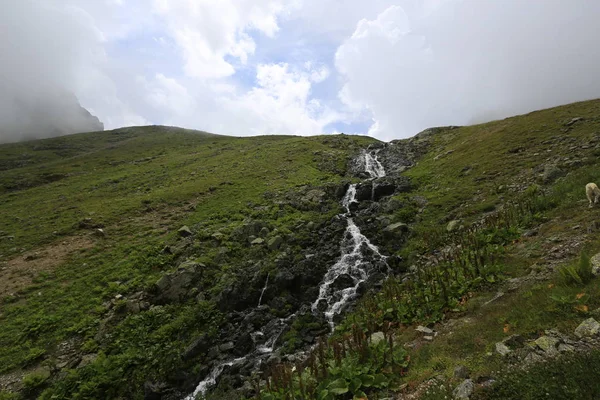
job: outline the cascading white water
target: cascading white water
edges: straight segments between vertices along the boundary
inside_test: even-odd
[[[371,243],[362,233],[351,217],[350,205],[357,202],[356,197],[356,184],[351,184],[341,202],[346,211],[342,216],[347,219],[347,227],[341,243],[342,256],[326,273],[319,289],[319,296],[312,305],[312,311],[317,312],[324,301],[326,305],[324,314],[328,321],[333,330],[335,315],[340,313],[345,304],[356,296],[359,286],[368,279],[367,265],[363,252],[369,249],[374,257],[384,261],[386,257],[381,254],[376,246]],[[385,177],[385,171],[376,154],[364,152],[364,166],[371,179]],[[332,285],[341,275],[348,275],[352,280],[352,285],[342,289],[335,289]]]
[[[365,166],[365,170],[369,175],[371,179],[385,177],[385,171],[383,165],[379,162],[377,154],[378,150],[372,153],[370,153],[365,151],[364,155],[365,159],[364,162]]]
[[[262,305],[261,304],[264,293],[266,290],[268,286],[269,277],[269,273],[268,272],[267,277],[265,283],[265,285],[262,290],[261,293],[260,298],[259,296],[258,306]]]
[[[353,203],[357,203],[356,196],[356,184],[351,184],[348,189],[342,201],[345,212],[339,215],[347,220],[347,227],[341,243],[342,256],[327,272],[319,289],[319,297],[312,305],[313,312],[318,311],[320,302],[325,301],[327,305],[324,313],[332,329],[334,316],[340,313],[345,304],[356,296],[357,291],[361,283],[368,279],[367,265],[363,251],[372,251],[372,257],[385,262],[386,257],[381,254],[376,246],[371,243],[362,233],[351,217],[352,213],[350,208]],[[288,322],[297,315],[293,314],[289,316],[272,321],[262,329],[251,334],[256,346],[254,352],[248,354],[244,357],[233,359],[216,365],[205,379],[199,383],[193,393],[187,396],[183,400],[194,400],[199,394],[204,395],[208,389],[214,385],[225,368],[245,361],[251,356],[257,357],[259,366],[262,360],[275,351],[275,344],[287,326]],[[371,179],[385,177],[385,171],[377,156],[377,152],[372,153],[364,152],[364,166]],[[343,274],[350,275],[353,285],[340,290],[334,290],[332,284]],[[267,275],[266,281],[261,293],[258,304],[259,307],[268,284],[269,275]],[[271,331],[270,336],[264,340],[266,330]]]
[[[212,369],[208,377],[199,383],[193,393],[187,396],[184,400],[194,400],[199,394],[204,395],[208,389],[216,383],[216,379],[220,376],[226,366],[231,366],[237,364],[246,360],[246,357],[243,357],[219,364]]]

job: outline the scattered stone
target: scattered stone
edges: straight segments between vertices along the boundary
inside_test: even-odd
[[[525,339],[523,336],[519,335],[510,335],[510,336],[502,340],[502,344],[503,343],[509,347],[515,348],[523,346],[525,343]]]
[[[184,351],[182,354],[182,358],[185,360],[189,360],[195,357],[200,354],[205,353],[208,349],[209,341],[207,335],[202,335],[191,343]]]
[[[452,232],[458,229],[460,225],[460,220],[452,220],[447,224],[446,229],[447,232]]]
[[[261,245],[266,241],[263,238],[259,237],[251,241],[251,245]]]
[[[545,184],[549,184],[553,182],[558,178],[564,175],[564,171],[554,164],[547,164],[544,166],[544,170],[542,174],[542,182]]]
[[[562,343],[560,345],[559,343],[558,350],[560,352],[571,352],[575,350],[574,346],[568,344]]]
[[[283,238],[280,236],[275,236],[269,240],[267,244],[269,249],[273,251],[279,249],[283,243]]]
[[[387,226],[388,227],[384,228],[384,232],[392,233],[399,232],[405,233],[409,231],[409,229],[408,225],[402,222],[398,222]]]
[[[106,237],[106,233],[105,233],[104,229],[100,228],[98,228],[94,230],[93,235],[97,237],[103,238]]]
[[[371,333],[370,339],[372,344],[375,345],[385,340],[385,336],[383,332],[376,332],[372,334]]]
[[[454,389],[453,394],[454,399],[469,399],[469,398],[473,392],[474,388],[474,384],[472,380],[470,379],[466,379]]]
[[[219,350],[223,352],[225,352],[233,349],[234,347],[234,343],[232,342],[228,342],[219,346]]]
[[[559,353],[556,347],[559,342],[559,340],[555,338],[547,336],[542,336],[535,340],[535,344],[545,353],[549,356],[554,356]]]
[[[85,354],[77,366],[77,368],[82,368],[92,363],[96,360],[97,356],[97,354]]]
[[[469,377],[470,373],[469,369],[465,366],[463,365],[459,365],[455,367],[453,375],[455,379],[465,379]]]
[[[600,253],[598,253],[596,254],[590,258],[590,262],[592,267],[592,273],[596,276],[600,275]]]
[[[430,335],[431,335],[435,332],[433,330],[424,326],[419,325],[415,330],[422,333]]]
[[[576,123],[584,119],[581,117],[576,117],[574,118],[573,118],[568,122],[564,125],[567,126],[571,126]]]
[[[435,336],[431,336],[427,335],[428,336],[424,336],[423,339],[427,341],[433,341],[434,337]]]
[[[586,337],[590,337],[596,335],[600,330],[600,325],[594,318],[590,318],[583,321],[575,330],[575,335],[580,338]]]
[[[544,360],[544,358],[540,355],[535,352],[530,352],[524,359],[523,361],[525,365],[534,364]]]
[[[188,237],[193,235],[193,233],[189,227],[187,226],[183,226],[178,230],[178,234],[183,237]]]
[[[495,346],[496,352],[503,356],[505,356],[511,352],[510,348],[503,343],[501,342],[497,342]]]

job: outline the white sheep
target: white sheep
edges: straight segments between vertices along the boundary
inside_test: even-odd
[[[599,198],[600,198],[600,188],[594,183],[588,183],[586,186],[586,194],[587,198],[589,201],[589,207],[591,208],[597,203]]]

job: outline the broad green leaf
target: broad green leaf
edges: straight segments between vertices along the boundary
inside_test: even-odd
[[[360,388],[362,385],[362,380],[358,377],[354,377],[350,382],[349,388],[352,393],[356,393]]]
[[[361,378],[362,382],[362,386],[367,387],[369,387],[373,385],[374,379],[375,379],[373,375],[362,375]]]
[[[336,394],[343,394],[348,392],[349,390],[348,383],[345,379],[341,378],[330,383],[327,388],[331,393]]]
[[[377,374],[375,377],[373,384],[374,387],[379,388],[384,388],[388,386],[389,382],[389,378],[382,374]]]

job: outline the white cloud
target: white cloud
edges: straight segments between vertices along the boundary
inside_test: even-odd
[[[478,122],[560,104],[600,96],[600,83],[593,72],[600,66],[600,48],[596,43],[598,35],[596,17],[600,12],[600,3],[583,0],[568,2],[557,0],[507,0],[501,1],[448,0],[425,3],[416,7],[414,2],[399,2],[403,6],[390,6],[374,19],[360,21],[351,37],[340,46],[336,54],[336,68],[343,75],[345,84],[338,96],[353,110],[368,110],[375,120],[368,134],[387,139],[410,136],[429,126]]]
[[[254,53],[256,46],[255,41],[248,35],[247,30],[255,30],[270,37],[276,34],[279,29],[277,18],[285,9],[282,0],[218,0],[154,0],[154,11],[163,18],[168,32],[180,47],[184,61],[184,70],[187,75],[199,78],[223,78],[235,74],[235,66],[226,58],[230,56],[236,58],[244,65],[247,61],[248,57]]]

